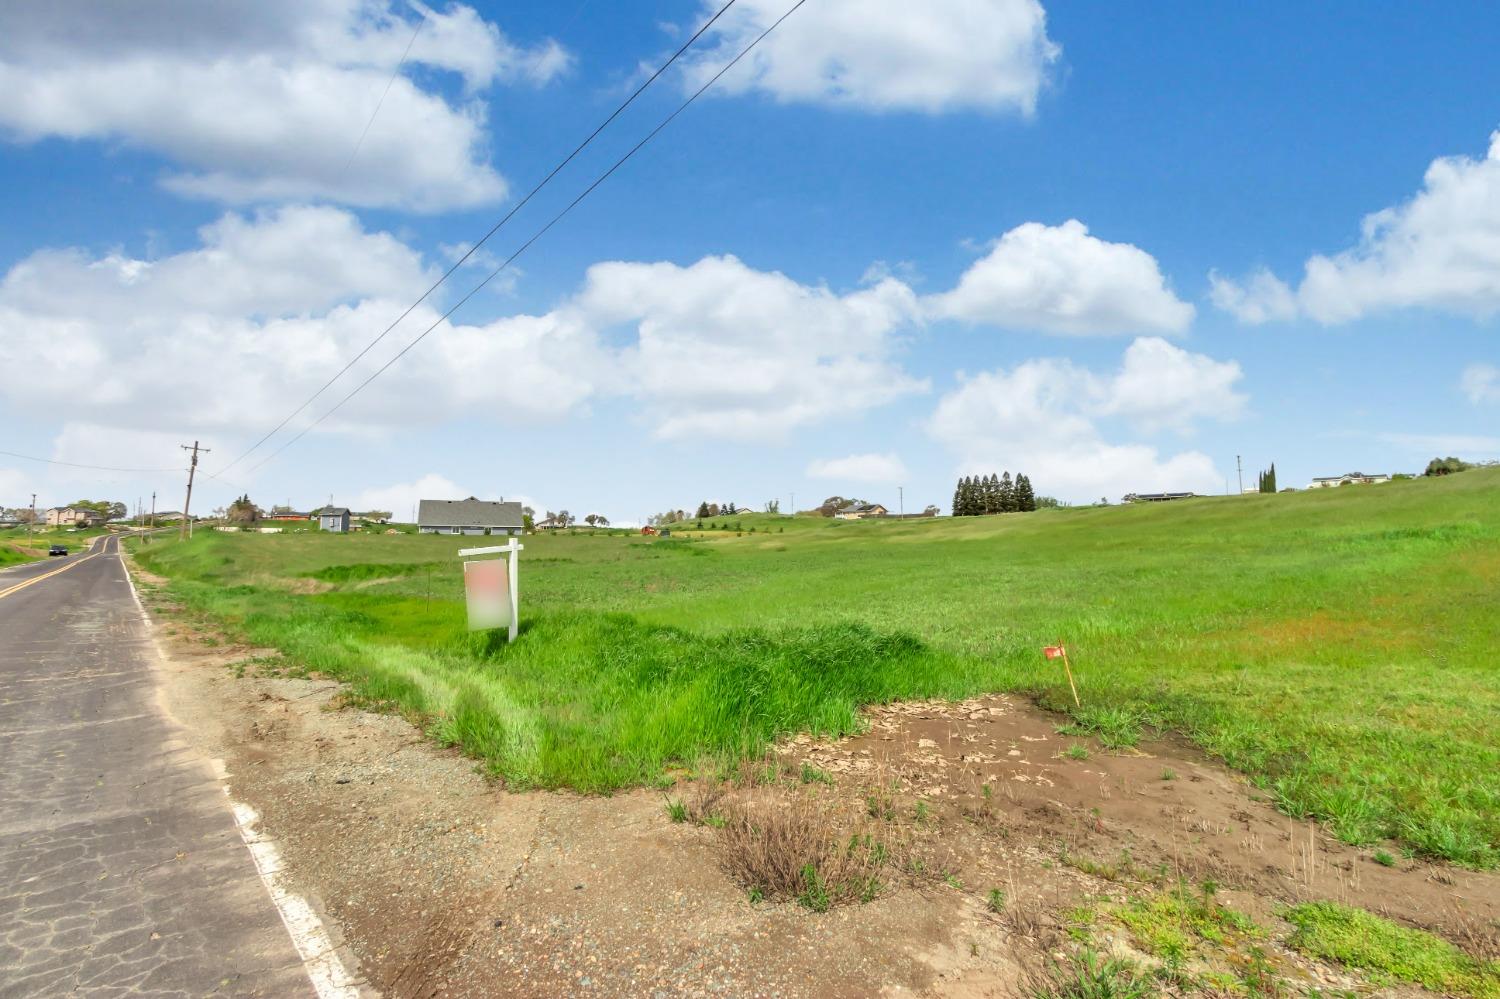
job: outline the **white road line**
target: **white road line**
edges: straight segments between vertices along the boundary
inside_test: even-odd
[[[284,865],[274,841],[259,831],[259,815],[251,806],[234,800],[221,772],[220,780],[238,830],[251,856],[259,877],[276,907],[292,942],[303,962],[304,970],[319,999],[359,999],[361,994],[356,980],[343,965],[322,922],[304,898],[289,889],[283,874]],[[149,617],[122,559],[120,565],[145,627],[158,656],[163,656]]]
[[[273,841],[258,830],[259,816],[251,806],[230,799],[230,805],[242,838],[250,852],[262,881],[269,893],[304,964],[304,968],[320,999],[358,999],[360,992],[355,980],[343,965],[321,921],[306,900],[286,887],[281,856]],[[226,797],[231,790],[225,786]]]

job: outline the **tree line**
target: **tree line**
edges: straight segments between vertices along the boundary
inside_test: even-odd
[[[1029,476],[1018,473],[1013,481],[1009,472],[1005,471],[998,477],[992,473],[987,476],[966,476],[958,481],[953,498],[952,516],[971,516],[1003,513],[1035,511],[1042,504],[1035,494]]]

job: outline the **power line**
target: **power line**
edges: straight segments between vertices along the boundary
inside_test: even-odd
[[[180,472],[182,468],[127,468],[76,463],[56,460],[12,452],[0,449],[0,455],[26,460],[54,465],[86,470],[115,472],[122,473],[140,473],[144,474],[174,472]]]
[[[681,114],[783,22],[808,1],[798,0],[795,4],[763,31],[715,74],[567,205],[448,310],[337,403],[251,469],[252,474],[279,455],[338,410],[400,359],[497,276],[598,187]]]
[[[357,155],[394,82],[406,62],[411,49],[427,20],[427,13],[425,8],[397,64],[387,82],[349,157],[339,175],[340,182],[344,178]]]
[[[538,183],[477,242],[472,246],[430,287],[398,317],[290,414],[244,452],[217,472],[209,473],[210,477],[217,478],[256,451],[317,399],[391,332],[450,277],[503,226],[570,163],[713,25],[737,0],[728,1],[597,127]]]

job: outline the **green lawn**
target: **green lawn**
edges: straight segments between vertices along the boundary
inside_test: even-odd
[[[514,646],[465,633],[457,550],[477,540],[407,535],[248,536],[201,532],[191,544],[152,544],[146,559],[188,606],[350,683],[362,697],[406,710],[516,784],[603,790],[657,780],[671,765],[756,751],[769,739],[791,730],[849,731],[865,702],[1019,689],[1062,711],[1072,707],[1059,669],[1039,656],[1043,643],[1068,642],[1085,706],[1074,714],[1114,743],[1127,743],[1152,727],[1176,729],[1261,783],[1288,813],[1320,817],[1350,843],[1397,839],[1413,851],[1483,868],[1500,864],[1500,665],[1500,470],[1477,470],[1445,478],[1323,491],[979,518],[854,523],[752,514],[675,527],[671,540],[599,532],[524,539],[522,635]]]

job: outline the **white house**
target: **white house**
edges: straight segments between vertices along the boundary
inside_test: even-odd
[[[1368,475],[1358,472],[1352,472],[1340,476],[1326,477],[1315,477],[1307,487],[1311,489],[1337,487],[1349,484],[1374,484],[1390,482],[1392,476],[1385,474],[1378,474]]]

